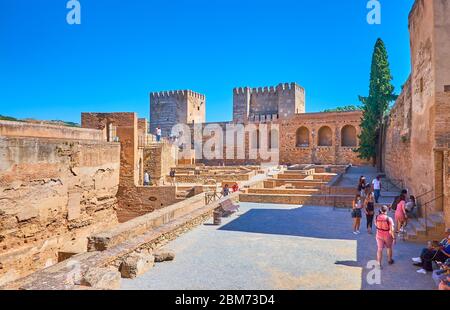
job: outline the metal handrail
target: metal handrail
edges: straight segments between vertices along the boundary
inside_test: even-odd
[[[434,192],[434,188],[429,191],[415,197],[416,199],[416,201],[421,198],[433,192]]]
[[[446,196],[443,194],[439,196],[434,198],[431,200],[423,204],[421,204],[421,206],[424,210],[425,228],[425,234],[428,235],[428,210],[427,206],[432,203],[439,199],[443,198]]]
[[[383,182],[382,185],[386,191],[390,191],[392,188],[388,185],[392,184],[394,187],[403,189],[404,187],[404,181],[401,179],[395,179],[385,178],[390,182]],[[395,184],[399,181],[400,182],[400,186],[397,185],[399,184]]]

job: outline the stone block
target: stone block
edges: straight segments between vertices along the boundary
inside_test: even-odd
[[[26,208],[22,208],[17,214],[17,218],[19,222],[24,222],[32,219],[37,217],[38,215],[39,214],[37,209],[33,207],[24,207]]]
[[[173,261],[175,258],[175,254],[173,251],[161,249],[153,252],[153,254],[155,262],[160,263],[158,262]]]
[[[149,270],[154,266],[155,259],[153,255],[144,252],[142,253],[134,253],[124,259],[120,266],[120,270],[122,278],[127,278],[132,279],[137,277],[145,273]]]
[[[68,218],[66,218],[70,221],[75,220],[79,218],[81,214],[81,210],[80,203],[81,199],[81,195],[82,194],[74,192],[76,193],[69,193],[68,203],[67,206],[68,214]]]
[[[108,290],[116,290],[120,288],[121,278],[121,273],[114,268],[99,268],[95,267],[89,269],[84,276],[81,282],[81,285],[91,287],[95,289]]]

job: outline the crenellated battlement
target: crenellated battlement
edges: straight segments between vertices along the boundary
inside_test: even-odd
[[[290,83],[281,83],[276,86],[254,87],[256,88],[242,87],[238,87],[233,89],[233,94],[236,95],[245,95],[248,91],[250,95],[258,95],[256,96],[265,95],[275,95],[280,92],[293,91],[299,91],[303,93],[304,93],[304,88],[294,82]]]
[[[170,91],[151,92],[150,95],[151,98],[185,98],[190,97],[197,98],[202,100],[206,100],[206,96],[202,94],[195,92],[191,90],[172,90]]]

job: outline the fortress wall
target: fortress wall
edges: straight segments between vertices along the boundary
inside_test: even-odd
[[[360,122],[362,115],[362,111],[353,111],[355,112],[298,114],[289,120],[281,121],[280,126],[281,137],[280,140],[280,162],[283,164],[330,164],[345,165],[350,163],[355,165],[368,164],[366,161],[359,159],[354,151],[359,142],[357,138],[354,146],[342,146],[342,129],[346,126],[351,126],[355,131],[357,137],[360,133]],[[331,129],[330,145],[319,145],[319,133],[322,127],[327,127]],[[298,143],[298,132],[302,127],[307,129],[308,143],[303,145]]]
[[[64,139],[83,140],[106,141],[106,133],[101,130],[97,130],[55,125],[10,121],[0,120],[0,136],[9,137],[28,137],[49,138]]]
[[[116,195],[119,183],[120,151],[119,144],[96,141],[68,140],[42,138],[6,137],[0,136],[0,285],[56,263],[75,253],[87,252],[87,237],[91,234],[114,226],[118,222],[115,210],[117,203]]]

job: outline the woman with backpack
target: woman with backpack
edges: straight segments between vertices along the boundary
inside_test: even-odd
[[[366,216],[367,222],[367,230],[369,234],[372,234],[373,223],[375,208],[375,201],[373,192],[369,191],[365,200],[364,208]]]
[[[394,223],[392,219],[387,214],[389,209],[387,206],[383,206],[380,211],[380,213],[375,220],[377,232],[376,234],[376,238],[378,250],[377,251],[377,261],[380,268],[382,268],[382,262],[383,248],[387,248],[388,262],[390,265],[394,264],[393,255],[393,247],[395,240]]]

